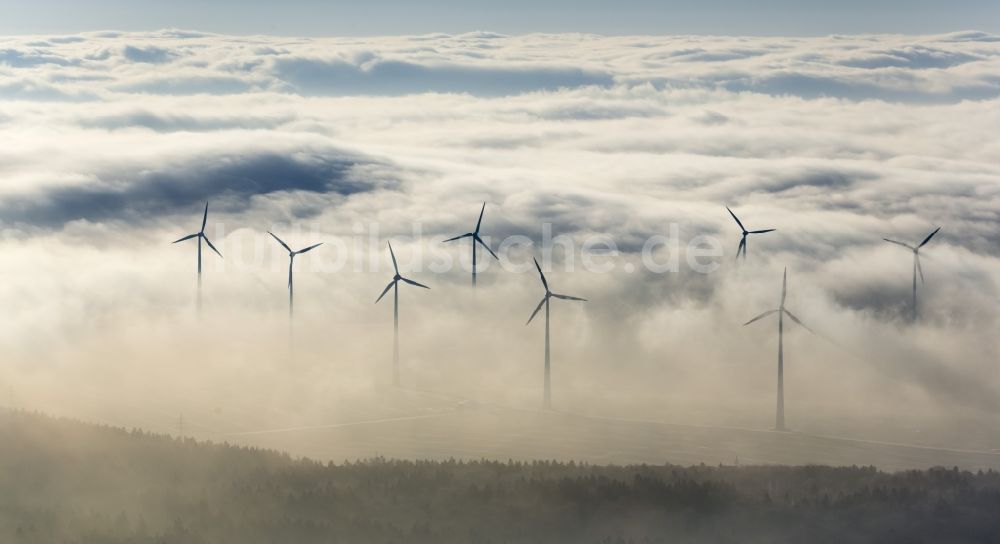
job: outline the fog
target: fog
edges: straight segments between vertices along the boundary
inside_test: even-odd
[[[655,441],[637,420],[716,428],[769,429],[774,419],[777,325],[774,317],[743,327],[748,319],[779,304],[782,271],[788,267],[788,307],[816,333],[785,322],[785,400],[788,425],[802,433],[970,450],[996,450],[1000,379],[997,371],[998,185],[1000,40],[974,31],[936,36],[837,36],[810,39],[467,34],[369,39],[238,37],[165,31],[157,33],[93,33],[72,41],[43,36],[0,38],[0,251],[0,297],[10,317],[0,332],[0,381],[9,405],[88,420],[272,447],[334,460],[379,453],[405,457],[580,457],[625,462],[655,458]],[[521,419],[541,419],[544,323],[524,323],[544,293],[531,257],[540,258],[553,291],[587,298],[587,302],[551,301],[553,401],[558,413],[588,417],[564,443],[516,439]],[[386,246],[392,240],[403,275],[432,287],[429,291],[400,285],[401,391],[391,387],[392,299],[372,304],[393,274]],[[480,251],[479,287],[469,287],[469,241],[440,242],[473,229],[484,201],[483,237],[503,258],[502,263]],[[918,283],[920,319],[909,321],[912,255],[882,237],[916,243],[939,225],[943,230],[920,252],[926,283]],[[205,250],[201,312],[197,310],[196,242],[170,243],[197,230],[205,200],[211,202],[206,233],[225,258]],[[265,233],[270,229],[295,248],[325,243],[295,260],[295,322],[287,314],[287,253]],[[750,236],[746,262],[733,262],[740,233],[725,204],[751,229],[775,228],[777,232]],[[600,418],[617,418],[631,453],[601,443]],[[739,450],[712,448],[682,460],[729,458]],[[643,251],[654,235],[670,240]],[[791,461],[816,461],[815,451]]]

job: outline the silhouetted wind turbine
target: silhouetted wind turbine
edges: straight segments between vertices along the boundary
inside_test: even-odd
[[[544,369],[544,407],[551,410],[550,349],[550,325],[549,300],[553,297],[565,300],[586,301],[586,299],[560,294],[553,293],[549,288],[547,281],[537,261],[533,260],[539,273],[542,284],[545,289],[545,293],[539,304],[529,318],[525,325],[529,324],[544,305],[545,309],[545,346]]]
[[[201,226],[200,230],[196,233],[185,236],[173,242],[175,244],[179,242],[194,238],[198,239],[197,267],[198,279],[197,305],[199,312],[201,307],[201,286],[202,264],[202,240],[216,253],[222,258],[221,254],[210,241],[205,234],[205,230],[207,222],[208,202],[206,202]]]
[[[394,328],[393,347],[393,383],[396,387],[400,385],[399,374],[399,359],[398,324],[399,320],[398,303],[398,283],[401,281],[421,288],[430,289],[429,287],[407,278],[401,276],[398,269],[398,265],[390,242],[388,245],[395,273],[393,278],[376,300],[376,305],[392,287],[394,294],[394,303],[393,324]]]
[[[478,243],[482,245],[495,259],[499,260],[498,257],[480,237],[479,233],[486,203],[484,201],[481,211],[475,230],[471,232],[445,240],[443,242],[449,242],[468,237],[472,237],[472,286],[475,287],[477,282],[477,249],[476,244]]]
[[[289,246],[274,234],[269,231],[267,232],[283,247],[289,252],[288,282],[289,298],[289,317],[291,318],[293,314],[293,266],[295,255],[303,254],[323,244],[322,243],[318,243],[300,250],[296,251],[291,250]]]
[[[924,277],[920,263],[919,256],[919,250],[930,241],[933,236],[942,228],[938,227],[925,238],[921,243],[916,246],[912,246],[908,244],[901,242],[885,238],[882,240],[905,247],[911,250],[913,254],[913,269],[912,292],[912,319],[916,321],[917,313],[917,285],[916,280],[918,272],[922,283],[924,282]]]
[[[745,326],[777,312],[779,316],[778,325],[778,370],[777,393],[777,405],[775,429],[781,431],[786,430],[785,426],[784,407],[783,384],[783,317],[786,315],[796,323],[813,333],[813,331],[805,325],[795,316],[785,308],[785,302],[787,290],[787,267],[784,272],[781,299],[779,307],[776,309],[767,311],[755,317],[744,324]]]
[[[736,256],[736,259],[739,259],[741,252],[744,260],[746,259],[747,236],[751,234],[761,234],[774,231],[777,229],[768,229],[749,231],[746,229],[740,220],[731,209],[726,206],[727,210],[736,222],[742,231],[742,235],[739,244]]]

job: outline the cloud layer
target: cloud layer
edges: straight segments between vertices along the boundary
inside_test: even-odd
[[[302,374],[316,378],[333,364],[343,383],[369,383],[374,361],[385,360],[389,313],[370,304],[389,277],[383,242],[392,237],[406,269],[435,288],[429,293],[404,291],[407,373],[425,386],[522,401],[537,394],[539,331],[522,326],[541,292],[527,262],[542,250],[521,246],[509,252],[517,267],[487,263],[476,295],[468,291],[467,269],[434,270],[434,263],[468,261],[467,245],[442,246],[439,241],[472,229],[481,201],[488,202],[483,232],[493,242],[518,234],[540,243],[544,225],[575,242],[574,272],[556,250],[550,278],[560,290],[589,298],[587,305],[555,304],[560,392],[566,403],[675,402],[689,418],[726,398],[707,419],[717,423],[749,409],[767,422],[773,397],[774,324],[739,325],[776,303],[782,269],[789,267],[793,310],[822,336],[790,333],[789,403],[847,418],[865,407],[890,413],[918,403],[934,415],[993,418],[1000,409],[1000,383],[995,368],[1000,235],[1000,142],[1000,37],[974,32],[932,36],[831,36],[826,38],[503,36],[488,33],[345,39],[239,37],[166,31],[0,38],[0,217],[4,254],[0,298],[18,318],[0,336],[14,366],[4,371],[13,383],[45,383],[44,376],[91,376],[94,367],[131,385],[163,364],[218,384],[251,367],[259,383],[263,358],[282,358],[285,256],[263,233],[278,228],[295,247],[322,240],[328,244],[295,264],[304,321],[296,339],[312,339]],[[672,232],[685,244],[703,235],[723,244],[716,273],[652,273],[642,266],[640,250],[650,236]],[[194,286],[194,249],[167,244],[196,227],[204,200],[213,201],[208,233],[227,259],[206,261],[206,295],[219,320],[201,328],[185,322]],[[921,321],[908,324],[911,255],[881,237],[918,241],[938,225],[944,228],[924,253]],[[194,342],[208,328],[225,347],[211,369],[167,339],[161,322]],[[605,274],[582,268],[578,245],[594,235],[612,240],[619,250]],[[723,206],[730,205],[750,229],[777,228],[777,232],[751,238],[747,265],[732,264],[740,233]],[[168,346],[134,370],[106,358],[110,344],[134,355],[146,343]],[[470,332],[468,315],[477,315],[493,337]]]

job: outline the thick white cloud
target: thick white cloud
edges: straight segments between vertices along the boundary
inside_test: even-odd
[[[765,426],[773,393],[773,323],[741,329],[743,321],[776,303],[782,268],[789,267],[793,310],[822,334],[789,333],[788,391],[800,421],[819,413],[904,412],[918,404],[926,414],[994,418],[1000,409],[996,330],[1000,240],[1000,142],[1000,39],[974,32],[932,36],[832,36],[828,38],[504,36],[483,33],[395,38],[310,39],[224,36],[165,31],[0,38],[0,227],[3,231],[0,297],[13,318],[0,337],[11,362],[3,374],[26,391],[49,383],[115,385],[189,393],[193,382],[217,392],[226,382],[260,395],[280,378],[287,345],[284,315],[284,256],[263,232],[275,228],[296,246],[324,240],[328,245],[296,263],[300,312],[297,380],[288,379],[286,400],[329,393],[320,385],[382,382],[390,330],[388,308],[370,305],[387,280],[384,240],[397,239],[402,262],[433,291],[403,290],[406,373],[418,385],[528,403],[538,396],[540,331],[521,326],[541,293],[530,268],[489,264],[473,297],[465,270],[437,271],[444,260],[468,259],[467,245],[441,246],[440,239],[470,230],[481,201],[488,201],[484,232],[492,240],[519,234],[540,242],[543,222],[578,243],[574,273],[556,265],[549,278],[558,289],[590,299],[585,305],[555,305],[558,396],[571,406],[671,403],[716,424],[753,411]],[[650,235],[668,234],[673,223],[683,243],[705,234],[723,244],[718,272],[645,272],[639,251]],[[168,243],[196,229],[203,201],[213,201],[209,233],[227,259],[206,258],[207,325],[187,322],[194,281],[194,247]],[[911,255],[880,240],[884,236],[916,242],[936,226],[944,227],[925,253],[921,322],[907,324]],[[580,267],[579,243],[604,234],[621,249],[607,274]],[[747,267],[732,266],[738,233],[724,206],[731,205],[749,227],[779,229],[751,241]],[[519,266],[541,251],[521,246],[509,254]],[[418,264],[409,258],[418,247],[431,257]]]

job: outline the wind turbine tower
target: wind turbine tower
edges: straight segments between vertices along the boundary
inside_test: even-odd
[[[293,319],[293,314],[294,300],[293,296],[294,292],[293,285],[293,266],[295,257],[308,252],[323,244],[321,242],[297,251],[292,251],[288,245],[270,231],[267,231],[282,247],[288,251],[289,258],[288,275],[288,282],[287,284],[289,296],[289,319]]]
[[[222,254],[218,251],[205,234],[205,230],[207,222],[208,202],[206,202],[204,210],[203,219],[200,230],[196,233],[185,236],[173,242],[175,244],[179,242],[194,238],[198,238],[197,265],[197,276],[198,280],[197,287],[197,295],[196,304],[199,315],[201,311],[202,297],[201,298],[202,276],[202,240],[222,259]]]
[[[472,253],[472,286],[476,288],[477,282],[477,244],[482,245],[495,259],[499,260],[498,256],[490,248],[481,238],[479,234],[486,203],[484,201],[481,212],[474,231],[445,240],[443,242],[449,242],[468,237],[472,239],[471,247]]]
[[[894,240],[882,238],[887,242],[902,246],[911,250],[913,254],[913,269],[911,319],[915,321],[918,315],[917,294],[917,276],[919,272],[922,285],[924,282],[924,277],[920,263],[919,254],[920,249],[925,245],[934,237],[941,227],[939,227],[925,237],[922,242],[915,246]]]
[[[551,409],[550,342],[550,299],[555,298],[564,300],[581,301],[586,301],[586,299],[567,295],[553,293],[550,289],[546,279],[536,259],[535,258],[534,263],[539,274],[545,293],[540,302],[527,321],[526,325],[530,323],[544,305],[545,311],[545,340],[544,363],[544,396],[543,401],[545,409]]]
[[[399,309],[398,286],[400,281],[422,288],[431,289],[427,286],[405,277],[401,276],[398,269],[398,264],[392,247],[390,242],[388,245],[394,269],[394,274],[393,278],[375,301],[376,305],[391,288],[394,292],[393,323],[393,385],[398,387],[400,383],[399,360]]]
[[[767,311],[753,318],[744,324],[745,326],[770,315],[776,313],[779,315],[778,322],[778,360],[777,383],[777,401],[775,425],[775,430],[782,431],[787,430],[785,423],[784,398],[784,390],[783,377],[784,371],[783,348],[783,320],[786,315],[793,321],[811,332],[814,332],[799,320],[796,316],[786,309],[785,304],[787,289],[787,267],[784,272],[781,297],[779,307],[775,309]]]

